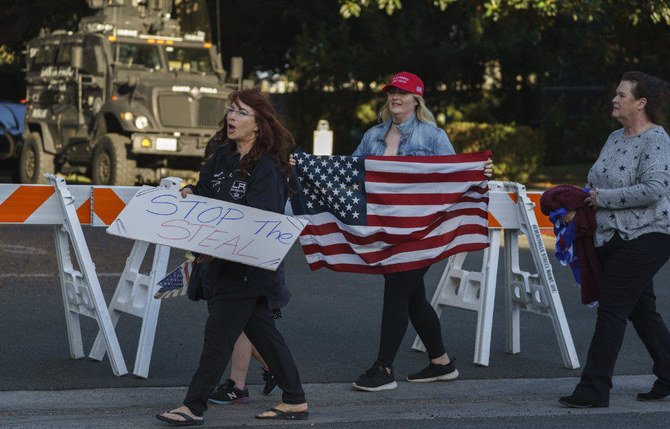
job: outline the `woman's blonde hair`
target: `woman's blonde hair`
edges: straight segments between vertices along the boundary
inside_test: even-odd
[[[418,120],[422,122],[430,123],[436,126],[436,121],[434,116],[426,106],[424,98],[418,95],[413,94],[414,99],[417,101],[417,105],[415,109],[415,113]],[[381,122],[387,121],[391,116],[388,99],[380,110],[378,117]]]

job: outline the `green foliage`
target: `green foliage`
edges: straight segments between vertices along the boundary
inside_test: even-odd
[[[563,93],[552,94],[551,99],[543,109],[541,128],[545,136],[546,145],[551,151],[552,156],[546,159],[546,165],[556,165],[592,163],[596,160],[601,149],[609,134],[614,130],[622,126],[612,119],[609,114],[611,107],[607,96],[598,97],[595,93],[578,94],[562,92]]]
[[[593,163],[586,164],[571,164],[555,166],[544,165],[535,172],[526,184],[527,188],[540,189],[547,189],[553,186],[567,184],[580,187],[584,187],[587,181],[587,175]]]
[[[519,11],[531,11],[543,17],[550,18],[562,15],[569,17],[575,21],[583,20],[590,21],[606,16],[604,11],[611,6],[626,11],[628,18],[635,26],[647,17],[654,23],[664,23],[670,26],[670,3],[666,0],[646,1],[628,0],[492,0],[474,2],[480,4],[484,17],[497,21]],[[402,8],[402,0],[340,0],[340,14],[346,19],[352,17],[359,17],[364,10],[375,6],[389,15]],[[457,0],[433,0],[432,4],[444,11]]]
[[[0,45],[7,45],[11,50],[18,52],[22,50],[26,41],[37,36],[42,28],[73,30],[77,28],[78,22],[81,17],[94,12],[86,6],[86,0],[33,0],[29,1],[21,0],[3,0],[0,10],[0,21],[7,24],[0,27]]]
[[[592,162],[609,132],[619,126],[608,117],[611,95],[623,71],[640,70],[668,80],[670,69],[666,47],[670,45],[670,0],[349,0],[327,1],[299,0],[197,0],[198,4],[206,3],[210,12],[221,8],[223,64],[229,64],[231,56],[243,56],[246,75],[281,76],[295,83],[300,93],[277,96],[286,108],[290,127],[305,147],[311,147],[312,133],[318,119],[327,118],[335,132],[336,153],[350,154],[365,129],[374,122],[380,101],[378,86],[396,72],[406,70],[420,75],[426,85],[426,102],[442,124],[463,121],[482,123],[512,123],[529,125],[544,132],[547,147],[553,148],[549,163]],[[80,16],[91,13],[84,0],[3,0],[0,21],[13,24],[0,27],[0,44],[18,54],[41,27],[74,29]],[[18,60],[9,66],[0,66],[0,98],[18,99],[25,96]],[[592,88],[586,97],[563,96],[576,88]]]
[[[345,19],[353,17],[359,17],[363,9],[376,5],[378,9],[385,11],[387,15],[392,15],[397,10],[402,9],[402,0],[340,0],[340,13]],[[429,2],[434,6],[439,8],[440,10],[445,11],[449,4],[456,2],[458,0],[430,0]]]
[[[319,120],[323,119],[327,120],[334,135],[334,154],[345,155],[350,155],[359,144],[363,134],[370,126],[376,123],[376,114],[379,98],[371,92],[361,92],[343,91],[327,92],[312,90],[304,90],[299,92],[271,95],[272,100],[288,128],[293,131],[297,146],[309,152],[312,152],[313,133]]]
[[[457,153],[470,153],[489,149],[493,151],[494,171],[494,179],[499,180],[507,180],[526,183],[542,164],[544,155],[544,141],[542,133],[527,126],[520,126],[513,124],[496,124],[465,122],[454,122],[446,126],[445,130],[449,136]]]
[[[10,64],[15,62],[15,53],[11,49],[4,45],[0,45],[0,65]]]

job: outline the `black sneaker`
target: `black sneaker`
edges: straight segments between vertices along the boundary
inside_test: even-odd
[[[265,381],[265,385],[263,388],[263,394],[268,395],[272,394],[275,390],[277,387],[277,383],[275,378],[271,371],[263,369],[263,380]]]
[[[412,382],[421,382],[444,381],[454,380],[458,377],[459,373],[455,366],[455,360],[453,357],[449,364],[444,365],[429,363],[429,365],[417,373],[411,374],[407,376],[407,381]]]
[[[661,391],[653,387],[649,392],[643,393],[638,393],[636,397],[638,401],[658,401],[662,400],[667,397],[670,396],[670,392]]]
[[[609,403],[597,403],[590,400],[574,394],[573,395],[561,397],[559,398],[559,402],[564,405],[568,407],[575,408],[601,408],[608,407]]]
[[[354,382],[352,384],[353,388],[356,390],[372,392],[387,390],[392,390],[397,388],[397,383],[394,378],[393,370],[391,367],[391,373],[389,374],[385,367],[377,363],[375,363],[373,367],[369,369]]]
[[[248,390],[246,387],[242,390],[236,387],[234,381],[228,378],[224,383],[216,387],[214,391],[208,397],[209,402],[220,404],[245,404],[251,401]]]

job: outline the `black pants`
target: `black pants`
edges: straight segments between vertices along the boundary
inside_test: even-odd
[[[425,297],[425,288],[423,278],[429,267],[384,275],[385,280],[383,308],[379,351],[377,362],[386,367],[391,367],[406,331],[409,319],[426,347],[430,359],[438,358],[445,353],[442,337],[440,321],[435,311]]]
[[[670,334],[662,318],[656,309],[652,278],[665,263],[670,255],[670,235],[657,233],[643,235],[633,240],[625,241],[617,234],[607,243],[597,250],[604,270],[603,287],[600,292],[596,326],[581,379],[575,390],[575,394],[603,405],[608,404],[614,366],[623,341],[627,320],[631,320],[636,331],[653,360],[653,372],[658,378],[654,386],[663,392],[670,392]]]
[[[305,402],[305,396],[294,360],[283,338],[276,328],[272,314],[265,298],[226,299],[215,295],[210,301],[210,312],[206,323],[203,350],[201,356],[199,366],[191,381],[184,403],[196,416],[201,416],[207,408],[207,399],[220,380],[230,359],[235,343],[242,332],[244,332],[266,362],[276,379],[279,387],[283,390],[282,401],[288,404],[300,404]]]

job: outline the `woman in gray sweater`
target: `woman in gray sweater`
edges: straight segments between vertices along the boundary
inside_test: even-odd
[[[599,293],[596,326],[581,379],[572,395],[560,398],[561,403],[572,408],[608,407],[614,366],[624,337],[627,319],[631,320],[636,331],[654,361],[653,372],[658,378],[649,392],[637,394],[637,399],[642,401],[659,400],[670,395],[670,334],[661,316],[656,309],[652,278],[670,257],[670,139],[664,128],[658,125],[660,112],[670,98],[670,85],[664,81],[640,72],[627,72],[623,76],[612,101],[613,105],[612,116],[624,126],[610,135],[588,176],[590,194],[586,201],[596,212],[597,229],[594,235],[594,241],[603,269],[603,286]]]

